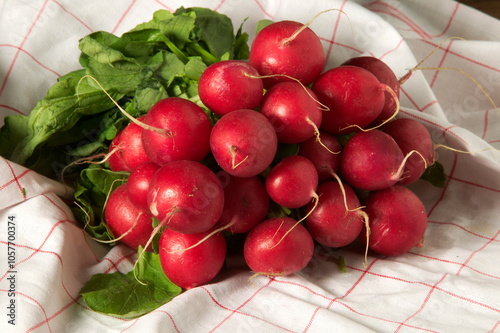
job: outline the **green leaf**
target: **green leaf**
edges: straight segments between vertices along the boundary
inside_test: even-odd
[[[164,20],[160,25],[161,32],[173,43],[175,44],[177,48],[182,49],[184,48],[186,43],[190,42],[190,37],[195,26],[195,17],[188,15],[178,15],[173,17],[169,20]]]
[[[129,173],[125,172],[116,172],[106,169],[101,165],[92,164],[87,168],[81,171],[75,190],[74,195],[75,202],[79,206],[72,209],[78,220],[84,222],[84,228],[94,237],[101,240],[110,240],[114,239],[103,220],[102,214],[106,200],[110,193],[117,187],[125,182],[128,178]]]
[[[234,28],[231,19],[225,15],[218,13],[207,8],[195,7],[186,9],[182,8],[179,9],[174,13],[177,14],[194,12],[196,15],[196,25],[199,29],[197,34],[199,39],[207,46],[209,52],[219,59],[227,52],[232,50],[235,37],[234,36]]]
[[[245,60],[249,58],[249,53],[250,53],[248,44],[249,36],[247,33],[243,32],[243,23],[242,23],[239,28],[235,37],[235,40],[233,50],[234,58],[236,59],[240,59]]]
[[[10,115],[5,117],[4,121],[5,125],[0,128],[0,155],[9,158],[12,154],[17,144],[25,138],[28,134],[28,130],[27,126],[28,122],[28,117],[21,115]]]
[[[86,55],[93,60],[103,64],[107,64],[111,65],[120,62],[129,62],[133,63],[135,62],[134,58],[128,57],[118,50],[112,47],[113,43],[117,43],[120,39],[111,33],[102,31],[98,31],[82,38],[79,43],[79,47],[82,53]]]
[[[150,29],[160,29],[160,25],[162,21],[173,19],[174,15],[172,12],[162,9],[153,13],[153,18],[149,21],[142,23],[138,24],[137,26],[130,30],[131,32],[136,31]]]
[[[186,64],[184,70],[185,75],[190,79],[193,80],[198,81],[201,76],[203,72],[207,67],[207,66],[202,60],[200,57],[191,57],[187,63]]]
[[[444,169],[443,165],[436,161],[435,163],[427,168],[421,177],[421,179],[427,181],[433,185],[434,186],[439,188],[443,188],[445,185],[447,180],[447,176]]]
[[[109,98],[102,90],[87,84],[85,80],[80,81],[84,74],[84,71],[79,71],[63,77],[53,86],[48,91],[46,97],[38,102],[27,118],[26,127],[23,131],[25,135],[22,139],[15,143],[15,147],[9,149],[12,151],[10,159],[15,162],[24,165],[30,156],[34,153],[35,149],[46,142],[56,133],[68,131],[78,122],[83,115],[89,115],[101,112],[110,108],[113,104]],[[113,91],[109,91],[110,95],[116,99],[122,98],[121,95]]]
[[[182,289],[171,282],[165,275],[162,269],[158,254],[146,252],[143,252],[134,270],[125,274],[118,272],[107,274],[95,274],[84,286],[80,292],[86,304],[94,311],[119,318],[130,319],[138,317],[150,312],[165,304],[182,292]]]
[[[275,22],[271,21],[273,20],[264,19],[259,21],[256,26],[256,30],[255,33],[257,34],[263,29],[269,25]]]

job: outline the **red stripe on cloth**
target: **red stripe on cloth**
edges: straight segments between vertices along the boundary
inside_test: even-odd
[[[225,0],[221,0],[219,3],[219,4],[216,5],[213,10],[215,11],[219,11],[221,7],[225,2]]]
[[[47,315],[46,311],[42,305],[42,304],[30,296],[21,292],[17,291],[16,290],[15,294],[26,298],[37,305],[43,313],[44,318],[47,319]],[[47,327],[49,331],[49,332],[53,332],[50,326],[47,321]],[[0,289],[0,292],[9,292],[9,290],[6,290]],[[33,330],[28,330],[25,332],[30,332]],[[34,313],[31,313],[31,316],[34,316]]]
[[[132,1],[127,8],[118,21],[113,29],[112,29],[111,33],[114,34],[115,34],[117,30],[129,12],[136,2],[136,0],[132,0]]]
[[[423,38],[431,38],[431,35],[426,32],[422,28],[406,15],[395,7],[386,3],[379,1],[374,1],[364,6],[368,9],[374,12],[388,15],[395,18],[399,20],[409,27],[413,31]],[[378,5],[379,6],[386,9],[378,9]]]
[[[465,55],[449,50],[449,54],[457,57],[467,61],[469,62],[493,71],[500,72],[500,67],[494,67],[471,58],[464,56]],[[427,40],[423,39],[425,40],[419,40],[421,41],[428,44],[433,46],[436,48],[441,48],[442,50],[442,46],[431,41]]]
[[[488,121],[490,110],[486,110],[485,112],[484,119],[484,125],[483,132],[481,138],[484,140],[486,136],[488,129]]]
[[[479,302],[452,292],[440,287],[436,286],[435,289],[447,294],[448,295],[456,298],[470,303],[481,307],[487,309],[500,313],[500,309],[485,303]],[[371,272],[367,272],[367,274],[379,277],[397,281],[404,282],[411,284],[416,284],[424,286],[431,288],[433,285],[425,282],[417,281],[411,281],[399,278],[378,273]],[[393,260],[389,257],[383,260],[391,261],[397,263],[397,261]],[[352,266],[350,269],[359,270]]]
[[[464,231],[472,235],[488,240],[492,240],[492,238],[481,235],[477,233],[471,231],[455,223],[450,222],[434,221],[428,220],[428,223],[444,225],[448,225],[453,226],[459,228]],[[500,242],[500,240],[494,240],[492,241],[496,241]]]
[[[253,299],[263,290],[269,286],[276,279],[270,278],[267,283],[258,289],[239,306],[235,309],[231,309],[221,304],[210,292],[206,287],[202,286],[201,287],[208,295],[214,303],[223,309],[232,312],[208,332],[213,332],[220,328],[226,321],[236,313],[242,315],[253,318],[289,332],[294,332],[276,324],[263,319],[245,312],[240,311],[240,309],[250,302]]]
[[[448,178],[442,191],[439,197],[432,207],[429,210],[427,215],[429,218],[432,214],[434,210],[440,204],[444,197],[449,185],[450,181],[450,177],[452,177],[456,169],[458,157],[455,153],[451,169],[449,173]]]
[[[66,310],[70,308],[71,306],[75,304],[86,310],[94,312],[90,308],[83,303],[81,303],[77,300],[81,300],[81,296],[79,295],[75,298],[71,297],[68,292],[67,292],[72,300],[62,307],[51,316],[49,317],[46,316],[43,321],[36,324],[27,331],[35,330],[37,328],[45,324],[49,325],[49,322],[56,318]],[[118,264],[124,260],[129,258],[129,257],[134,255],[134,252],[129,255],[121,257],[115,264],[110,258],[105,258],[101,261],[107,261],[111,263],[112,267],[116,268]],[[109,273],[109,269],[102,273],[106,274]],[[126,319],[120,318],[116,318],[120,320],[126,321]],[[38,251],[41,252],[48,252],[46,251]]]
[[[166,311],[159,309],[151,312],[149,313],[163,313],[167,315],[172,323],[175,332],[179,333],[181,332],[176,323],[172,315]],[[125,332],[130,329],[134,327],[137,323],[141,322],[141,317],[134,319],[133,322],[128,327],[120,331],[121,332]],[[163,326],[163,329],[165,329],[165,326]]]
[[[332,51],[333,45],[335,44],[335,40],[338,29],[340,23],[340,19],[345,6],[347,1],[345,0],[344,0],[341,5],[337,14],[337,18],[334,25],[334,29],[331,37],[329,41],[328,40],[329,44],[326,54],[326,58],[329,59]]]
[[[258,0],[254,0],[254,1],[259,7],[264,15],[268,17],[272,20],[274,20],[274,16],[269,13],[265,10],[265,6],[261,4],[262,3]]]
[[[10,75],[22,49],[38,20],[41,16],[42,13],[45,9],[47,5],[48,1],[49,0],[45,0],[42,6],[31,25],[28,31],[24,37],[16,52],[12,61],[6,73],[3,81],[1,86],[0,87],[0,96],[1,96],[4,90]]]
[[[42,63],[37,59],[29,52],[25,50],[21,47],[15,45],[9,44],[0,44],[0,47],[7,47],[16,49],[19,52],[21,52],[27,55],[37,64],[41,67],[52,73],[58,77],[62,76],[59,73],[52,69]]]
[[[176,10],[170,7],[158,0],[155,0],[156,4],[157,3],[166,9],[171,12],[173,12]]]
[[[497,238],[500,233],[500,228],[492,239],[487,242],[481,247],[475,251],[474,250],[461,266],[457,272],[456,275],[460,275],[463,270],[476,254],[483,250],[485,248],[490,244],[491,244],[493,240]]]
[[[463,265],[463,263],[458,262],[445,259],[439,258],[410,251],[406,252],[412,255],[429,259],[436,261],[459,266]],[[482,275],[495,279],[499,279],[500,281],[500,276],[497,276],[480,271],[470,266],[466,265],[465,266],[465,267],[481,275]]]
[[[453,11],[450,16],[446,25],[441,33],[436,35],[433,35],[433,37],[440,37],[444,35],[449,29],[451,25],[453,20],[455,17],[460,5],[461,4],[457,3],[456,4],[453,10]]]
[[[445,60],[448,54],[453,42],[453,40],[450,40],[444,52],[438,65],[438,67],[442,67]],[[430,83],[430,86],[433,87],[437,79],[438,75],[440,72],[440,70],[436,70]]]
[[[0,105],[0,108],[3,108],[8,109],[14,111],[14,112],[22,115],[26,115],[25,113],[13,107],[8,105],[2,105],[4,104]]]
[[[83,26],[88,30],[91,32],[94,30],[81,19],[77,16],[64,7],[61,3],[55,0],[52,0],[52,3],[53,2],[59,6],[63,11],[67,13],[71,16]]]
[[[399,332],[403,326],[406,326],[406,323],[416,316],[424,309],[428,302],[431,296],[436,289],[437,285],[443,281],[448,274],[448,272],[441,277],[441,279],[432,286],[427,294],[420,307],[411,315],[404,320],[398,327],[395,331],[395,332]]]
[[[396,46],[392,49],[389,50],[381,55],[379,58],[381,60],[387,56],[388,55],[400,48],[400,47],[403,43],[405,41],[403,37],[402,39],[400,39]]]
[[[337,303],[343,306],[353,313],[361,316],[378,320],[384,322],[396,324],[401,324],[400,322],[388,319],[375,316],[360,312],[356,310],[352,307],[342,302]],[[429,329],[418,327],[413,325],[405,324],[402,326],[406,327],[411,328],[422,331],[435,333],[439,333],[440,332]]]
[[[3,160],[9,169],[13,178],[8,182],[0,186],[0,191],[2,190],[11,184],[14,183],[16,184],[19,190],[22,195],[24,200],[26,200],[26,194],[24,190],[23,192],[23,188],[20,183],[20,179],[31,171],[31,170],[27,169],[23,171],[20,175],[16,175],[10,161],[6,159],[0,157],[0,160]]]

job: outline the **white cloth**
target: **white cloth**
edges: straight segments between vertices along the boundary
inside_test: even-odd
[[[78,68],[78,40],[93,31],[104,30],[118,35],[151,18],[154,11],[161,8],[174,10],[180,6],[204,6],[229,15],[236,27],[248,17],[243,27],[253,38],[255,23],[262,19],[309,21],[316,13],[329,8],[342,9],[321,14],[310,27],[321,37],[328,55],[328,67],[336,66],[350,57],[367,54],[382,58],[400,77],[443,42],[421,67],[458,67],[470,76],[454,70],[419,70],[401,87],[402,116],[418,119],[429,128],[436,143],[475,153],[467,154],[439,148],[439,161],[444,165],[449,181],[442,190],[421,182],[411,187],[426,204],[429,222],[424,246],[399,257],[383,259],[370,256],[365,269],[361,252],[344,248],[336,253],[345,257],[348,273],[341,273],[336,265],[317,252],[307,268],[294,276],[271,278],[260,276],[249,281],[250,272],[236,268],[225,273],[216,282],[185,292],[152,313],[133,320],[116,319],[89,311],[79,296],[80,287],[95,273],[129,271],[133,263],[132,252],[121,246],[110,249],[91,240],[76,224],[69,208],[61,198],[70,195],[70,189],[4,159],[0,159],[0,332],[367,332],[500,332],[500,153],[489,148],[500,149],[500,109],[495,109],[471,78],[472,76],[500,106],[500,21],[450,0],[432,1],[403,0],[399,1],[256,0],[252,1],[222,0],[121,1],[11,0],[0,3],[0,125],[7,114],[28,113],[59,76]],[[9,216],[15,216],[15,267],[8,269]],[[9,295],[11,270],[15,271],[16,326],[9,325]]]

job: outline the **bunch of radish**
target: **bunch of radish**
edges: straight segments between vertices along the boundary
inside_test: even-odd
[[[399,107],[399,82],[389,67],[375,57],[356,57],[337,67],[326,70],[324,49],[317,35],[306,25],[291,21],[279,21],[262,28],[252,43],[249,60],[227,60],[214,63],[203,72],[199,82],[200,106],[187,99],[168,97],[155,104],[147,114],[132,122],[114,139],[110,147],[109,165],[111,170],[130,172],[129,180],[111,193],[105,206],[104,219],[116,238],[133,248],[144,247],[150,251],[153,237],[160,234],[158,251],[165,274],[174,284],[187,289],[210,282],[220,272],[228,255],[227,238],[232,235],[241,235],[244,259],[250,270],[263,275],[288,275],[303,269],[312,258],[315,244],[339,249],[358,240],[373,252],[388,256],[397,256],[422,243],[427,221],[424,205],[407,186],[419,179],[427,167],[434,163],[433,144],[428,130],[417,121],[396,117]]]

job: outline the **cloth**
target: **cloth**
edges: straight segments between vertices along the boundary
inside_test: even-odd
[[[486,96],[486,91],[500,107],[500,21],[451,0],[352,1],[206,0],[137,0],[129,1],[11,0],[0,3],[0,125],[7,114],[28,113],[59,76],[78,68],[78,40],[93,31],[104,30],[118,35],[151,18],[155,9],[197,6],[207,7],[229,15],[237,27],[247,17],[244,28],[253,39],[255,25],[260,19],[308,21],[320,11],[333,8],[341,10],[322,13],[310,26],[320,36],[328,56],[328,67],[336,66],[353,56],[372,55],[384,60],[400,77],[431,53],[420,67],[456,68],[463,71],[423,69],[414,73],[401,89],[401,116],[419,119],[430,131],[435,143],[468,153],[438,147],[439,161],[445,168],[448,180],[444,188],[437,188],[421,181],[411,187],[426,205],[429,221],[423,248],[413,248],[405,255],[388,258],[370,255],[367,266],[363,267],[363,252],[345,248],[334,253],[345,258],[347,272],[343,273],[322,251],[316,251],[311,263],[299,273],[286,277],[272,278],[257,276],[250,280],[252,272],[236,267],[228,270],[212,283],[187,291],[153,312],[134,320],[124,320],[98,314],[88,309],[78,292],[94,273],[128,272],[133,266],[133,252],[122,245],[112,248],[95,242],[77,225],[68,205],[71,189],[3,158],[0,165],[0,332],[375,332],[500,332],[500,152],[500,113]],[[14,313],[9,308],[13,299],[16,303]]]

